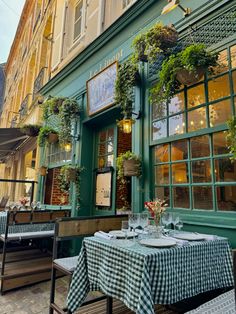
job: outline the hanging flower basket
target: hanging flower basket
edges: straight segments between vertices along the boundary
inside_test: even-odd
[[[69,168],[68,168],[66,172],[66,176],[67,180],[72,182],[76,182],[77,174],[77,169]]]
[[[40,128],[40,126],[38,125],[23,125],[20,129],[20,131],[24,134],[29,136],[34,137],[38,136]]]
[[[140,176],[140,161],[135,159],[130,159],[128,160],[124,160],[123,163],[123,168],[124,176],[129,176],[127,177],[134,176]]]
[[[203,78],[205,72],[205,68],[201,67],[197,68],[196,71],[191,72],[183,68],[184,69],[179,70],[176,74],[176,78],[181,84],[185,85],[189,85],[197,83],[197,82]]]
[[[39,169],[39,174],[42,176],[46,176],[47,172],[47,169],[49,169],[45,166],[41,166]]]
[[[58,137],[59,139],[58,134],[54,133],[49,133],[48,138],[48,143],[52,144],[58,142]]]

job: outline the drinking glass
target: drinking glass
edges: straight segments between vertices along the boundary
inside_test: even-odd
[[[37,207],[37,202],[33,201],[31,204],[32,211],[33,209],[34,211]]]
[[[164,212],[161,217],[161,221],[164,227],[167,228],[171,225],[172,221],[172,217],[171,213],[165,212]]]
[[[133,230],[133,239],[135,242],[135,229],[139,226],[140,220],[140,215],[138,214],[130,214],[129,217],[128,223],[130,228]]]
[[[183,227],[183,221],[179,219],[178,223],[176,225],[177,228],[180,232]]]
[[[143,230],[148,226],[149,216],[149,214],[147,213],[141,213],[140,215],[139,224]]]
[[[36,205],[36,209],[40,210],[41,208],[41,202],[37,202]]]
[[[179,223],[180,219],[179,215],[175,213],[173,213],[172,216],[172,221],[174,229],[175,230],[176,229],[176,225]]]
[[[125,239],[127,240],[128,233],[129,229],[129,225],[128,221],[122,221],[121,229],[122,231],[125,235]]]

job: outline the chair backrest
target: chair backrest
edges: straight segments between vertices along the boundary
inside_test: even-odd
[[[0,209],[3,208],[1,209],[5,209],[7,203],[9,199],[9,196],[3,196],[0,202]]]
[[[54,258],[57,258],[57,250],[58,242],[72,239],[78,237],[82,237],[92,235],[96,232],[101,230],[105,232],[108,232],[112,230],[121,230],[121,222],[124,220],[128,220],[128,215],[109,215],[111,216],[81,217],[65,218],[57,219],[55,223],[54,247]]]

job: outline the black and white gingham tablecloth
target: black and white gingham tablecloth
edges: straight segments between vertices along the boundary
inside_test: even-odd
[[[120,240],[107,240],[95,237],[84,238],[76,269],[73,275],[67,300],[68,308],[73,312],[81,305],[90,290],[93,291],[99,290],[109,296],[120,299],[129,308],[139,314],[154,314],[154,304],[169,304],[177,302],[183,299],[191,297],[200,293],[219,288],[233,286],[232,261],[231,252],[227,239],[218,239],[210,241],[191,242],[186,246],[178,246],[164,249],[150,248],[142,246],[138,243],[130,247],[126,247],[118,244]]]

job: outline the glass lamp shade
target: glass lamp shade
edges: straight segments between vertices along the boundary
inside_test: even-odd
[[[64,149],[66,152],[70,152],[72,148],[72,144],[68,142],[69,143],[65,143],[64,148]]]
[[[163,14],[167,14],[168,13],[174,9],[179,5],[179,1],[177,0],[171,0],[173,1],[168,1],[168,3],[163,9],[161,13],[163,16]]]
[[[120,129],[121,129],[123,133],[127,133],[127,134],[132,132],[132,126],[135,122],[136,121],[130,118],[125,118],[127,119],[123,119],[118,122],[118,125]]]

